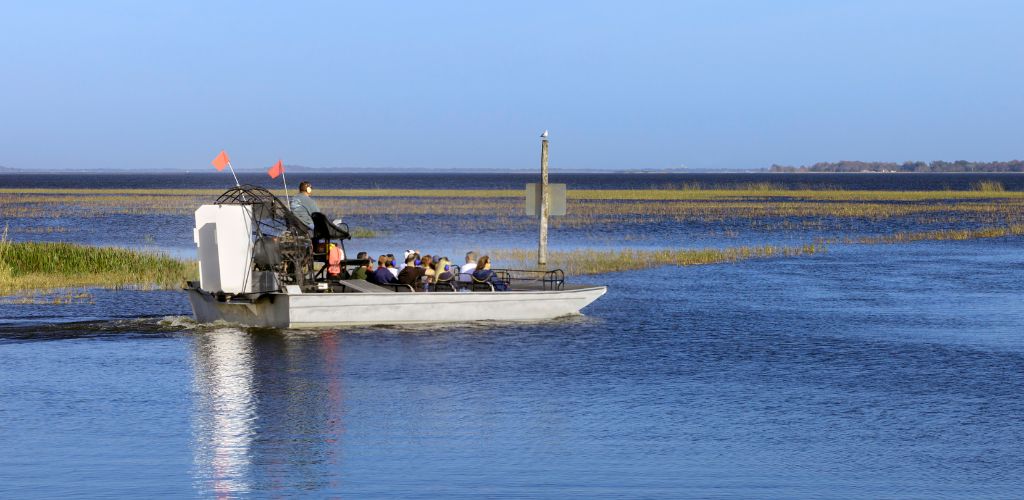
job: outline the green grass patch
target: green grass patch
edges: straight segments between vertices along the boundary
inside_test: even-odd
[[[197,263],[176,259],[162,254],[112,247],[93,247],[68,243],[40,242],[15,242],[1,241],[0,246],[0,294],[22,291],[94,286],[108,288],[134,287],[152,289],[172,289],[182,287],[185,281],[197,277]]]

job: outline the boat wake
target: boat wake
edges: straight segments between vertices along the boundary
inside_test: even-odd
[[[99,319],[76,321],[31,320],[0,323],[0,343],[9,343],[115,337],[120,338],[166,338],[176,336],[200,326],[189,317],[183,316],[167,316],[165,317],[151,317],[108,319]]]
[[[601,320],[581,315],[570,315],[553,319],[513,323],[490,321],[438,324],[384,325],[368,325],[340,328],[308,329],[281,329],[250,327],[241,327],[221,321],[210,323],[199,323],[189,316],[174,316],[103,319],[93,319],[81,321],[56,321],[52,318],[0,322],[0,344],[81,339],[157,339],[191,335],[222,334],[226,333],[259,334],[271,333],[291,336],[335,334],[356,335],[377,335],[383,333],[405,335],[450,333],[458,332],[468,334],[493,334],[497,332],[513,333],[518,330],[541,324],[548,324],[554,328],[568,324],[578,326],[590,324]]]

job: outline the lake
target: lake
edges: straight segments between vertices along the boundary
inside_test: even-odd
[[[542,497],[613,498],[748,497],[1016,497],[1024,485],[1024,236],[963,241],[925,241],[896,245],[835,244],[819,255],[686,267],[665,267],[573,278],[574,283],[608,284],[610,292],[575,317],[528,324],[463,324],[426,327],[367,327],[305,331],[262,330],[193,324],[187,300],[180,291],[88,291],[88,298],[61,305],[0,303],[0,497],[156,496],[417,498]],[[701,183],[724,187],[756,182],[851,189],[960,189],[993,177],[1013,191],[1024,189],[1024,175],[714,174],[703,175],[572,174],[552,179],[579,188],[649,188]],[[708,233],[717,224],[663,220],[554,230],[552,245],[727,246],[746,243],[805,241],[828,230],[734,228],[735,234]],[[188,215],[143,216],[146,224],[132,227],[123,215],[58,221],[73,229],[54,233],[13,233],[15,238],[150,246],[140,234],[185,253],[192,236]],[[441,223],[436,215],[373,220],[393,223],[385,234],[352,246],[400,252],[406,242],[459,255],[471,244],[496,245],[503,240],[503,228],[484,229],[473,243],[451,243],[446,232],[421,231]],[[178,177],[111,175],[54,176],[0,175],[0,187],[225,187],[223,176],[192,174]],[[519,188],[528,176],[451,176],[452,184],[469,188]],[[322,188],[373,187],[380,180],[320,173],[310,179]],[[861,221],[843,230],[866,234],[902,229],[906,221]],[[432,176],[385,176],[380,187],[432,187]],[[513,227],[512,243],[527,248],[533,230]],[[39,224],[12,218],[14,229]]]

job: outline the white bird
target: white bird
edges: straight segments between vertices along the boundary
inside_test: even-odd
[[[548,130],[544,130],[540,136],[541,138],[545,138],[545,140],[548,136],[549,135]]]

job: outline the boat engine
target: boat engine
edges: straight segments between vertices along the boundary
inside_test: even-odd
[[[264,188],[250,185],[244,185],[228,189],[212,204],[200,206],[195,212],[196,222],[194,237],[198,250],[201,289],[215,293],[234,294],[260,293],[276,291],[289,284],[303,285],[312,278],[313,268],[312,231],[275,196]]]

